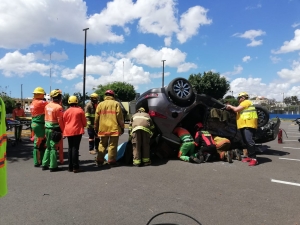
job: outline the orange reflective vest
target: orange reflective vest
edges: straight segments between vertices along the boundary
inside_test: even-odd
[[[13,110],[13,119],[16,119],[18,117],[25,117],[25,114],[24,109],[20,108],[20,109],[17,108]]]
[[[5,105],[3,101],[0,96],[0,198],[6,195],[7,193],[7,181],[6,162],[6,148],[7,144],[6,125],[6,116]]]
[[[61,105],[55,102],[51,102],[47,104],[45,108],[45,127],[47,128],[54,129],[52,128],[57,128],[61,127],[60,128],[63,133],[64,128],[63,117],[63,109]]]

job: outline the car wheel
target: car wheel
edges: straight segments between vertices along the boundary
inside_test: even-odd
[[[173,101],[180,105],[184,104],[191,103],[194,98],[195,95],[194,94],[192,86],[189,81],[183,78],[175,78],[177,79],[173,79],[169,84],[167,90],[170,97]]]
[[[254,105],[256,109],[258,117],[258,127],[262,127],[268,123],[269,119],[269,113],[267,109],[260,105]]]

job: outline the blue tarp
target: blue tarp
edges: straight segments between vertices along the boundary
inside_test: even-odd
[[[128,142],[123,142],[125,143],[120,144],[117,149],[117,161],[123,157],[125,152],[126,148]],[[105,155],[105,160],[108,161],[108,154]]]

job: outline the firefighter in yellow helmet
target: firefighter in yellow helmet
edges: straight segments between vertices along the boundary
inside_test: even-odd
[[[245,92],[241,92],[238,96],[239,106],[236,107],[231,105],[227,105],[226,108],[235,112],[236,112],[237,128],[240,129],[243,139],[247,147],[248,155],[249,156],[241,161],[245,162],[249,162],[249,166],[254,166],[258,164],[257,158],[256,157],[255,146],[255,142],[253,139],[253,137],[256,131],[257,127],[257,123],[258,117],[255,106],[252,103],[249,99],[249,95]]]
[[[135,114],[131,117],[129,125],[129,133],[130,137],[133,147],[133,165],[138,167],[142,165],[146,166],[151,164],[150,155],[150,139],[153,133],[154,127],[152,120],[148,113],[146,113],[144,108],[140,107]]]
[[[44,155],[42,163],[42,169],[45,170],[50,169],[50,172],[55,172],[60,170],[57,164],[57,157],[56,146],[62,138],[62,132],[64,131],[63,114],[63,109],[61,105],[62,97],[62,92],[57,89],[51,91],[50,96],[53,100],[45,106],[45,124],[46,142],[47,148]]]
[[[98,105],[98,97],[99,97],[97,93],[92,93],[90,96],[90,101],[86,104],[85,109],[85,115],[87,122],[87,130],[89,137],[89,150],[90,154],[97,154],[100,140],[94,128],[95,115],[96,109]]]
[[[30,105],[30,110],[32,118],[32,120],[31,127],[35,135],[34,136],[33,158],[35,167],[39,167],[42,163],[41,161],[42,161],[44,154],[44,147],[41,145],[44,145],[45,141],[45,107],[48,103],[44,100],[44,96],[45,92],[43,88],[42,87],[38,87],[34,89],[33,94],[33,100],[31,104]]]
[[[105,97],[103,102],[99,103],[96,110],[95,119],[95,130],[98,131],[98,135],[100,138],[99,149],[98,154],[96,158],[96,164],[99,166],[103,165],[104,161],[105,152],[108,147],[108,164],[112,167],[118,166],[118,163],[116,162],[117,154],[117,147],[120,134],[121,136],[124,132],[124,120],[120,104],[114,99],[115,93],[111,90],[107,90],[105,93]]]

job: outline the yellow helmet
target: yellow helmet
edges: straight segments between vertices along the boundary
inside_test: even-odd
[[[242,93],[239,93],[238,98],[245,97],[245,98],[249,98],[249,97],[248,93],[244,92],[240,92]]]
[[[78,104],[78,100],[76,96],[70,96],[68,99],[68,104]]]
[[[43,94],[44,96],[45,93],[44,89],[41,87],[36,87],[33,92],[33,94]]]
[[[142,107],[141,106],[138,110],[138,112],[145,112],[145,109]]]
[[[54,98],[63,93],[60,91],[62,90],[56,89],[52,91],[51,90],[50,97]]]
[[[97,98],[98,100],[98,94],[96,93],[92,93],[90,96],[90,98]]]

